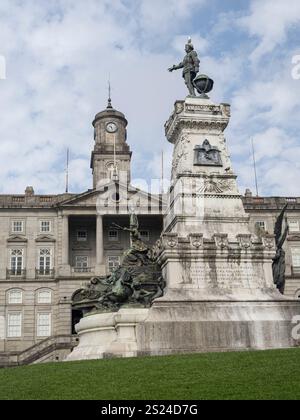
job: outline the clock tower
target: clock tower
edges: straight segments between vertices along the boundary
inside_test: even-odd
[[[127,121],[124,114],[114,109],[109,98],[107,108],[103,111],[97,114],[93,122],[95,146],[91,158],[91,167],[93,171],[93,188],[97,188],[98,183],[107,180],[119,181],[126,184],[130,184],[130,166],[132,153],[127,143]]]

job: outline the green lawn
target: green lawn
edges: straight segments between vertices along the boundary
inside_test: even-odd
[[[193,399],[197,400],[210,399],[300,399],[300,349],[259,352],[221,353],[127,359],[115,359],[95,361],[46,364],[0,370],[0,399],[95,399],[99,400],[110,399],[114,400],[121,399],[153,400],[166,399]]]

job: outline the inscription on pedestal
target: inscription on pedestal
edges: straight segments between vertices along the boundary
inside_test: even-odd
[[[213,267],[209,262],[203,263],[193,262],[186,274],[186,279],[185,284],[189,283],[190,284],[196,285],[200,288],[223,288],[221,289],[250,288],[261,287],[263,286],[262,282],[254,272],[250,263],[244,263],[240,265],[236,263],[218,263]]]

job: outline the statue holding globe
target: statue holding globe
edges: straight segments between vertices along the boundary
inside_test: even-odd
[[[195,91],[195,87],[202,98],[207,98],[206,94],[212,90],[214,82],[209,77],[205,75],[201,75],[197,76],[199,71],[200,61],[197,53],[194,49],[191,38],[190,38],[185,46],[185,50],[186,54],[182,62],[181,61],[178,65],[174,65],[168,69],[171,72],[179,69],[183,69],[183,76],[184,80],[189,92],[189,96],[194,97],[196,96]]]

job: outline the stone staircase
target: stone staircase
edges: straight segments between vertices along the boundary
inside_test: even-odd
[[[21,352],[0,353],[0,368],[22,366],[36,363],[51,362],[64,360],[66,356],[70,353],[72,349],[78,345],[78,337],[71,335],[60,335],[56,336],[52,336],[44,340]]]

